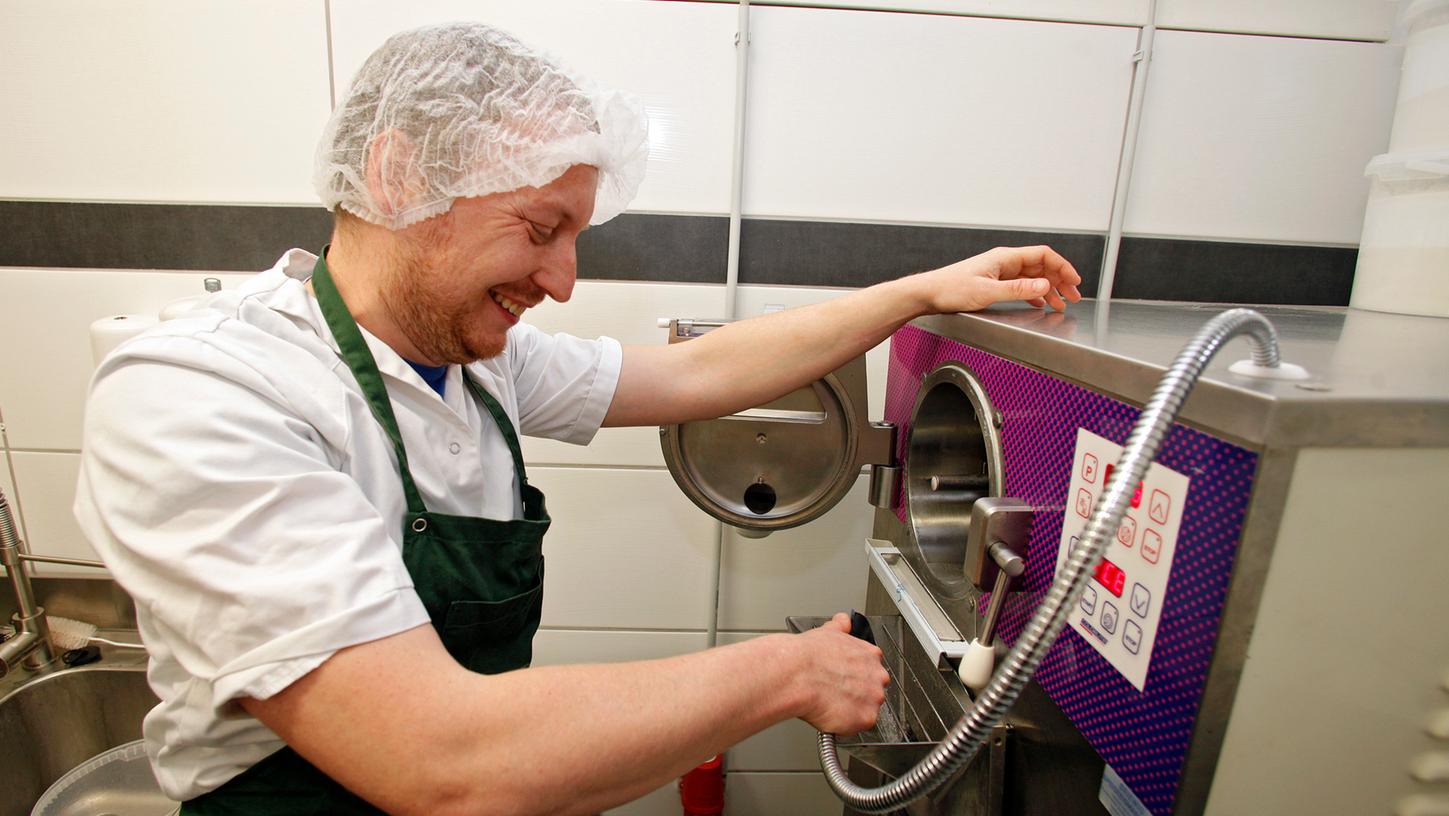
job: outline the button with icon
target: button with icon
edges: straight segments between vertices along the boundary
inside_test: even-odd
[[[1124,627],[1123,636],[1123,644],[1131,654],[1138,654],[1141,646],[1143,635],[1143,629],[1134,621],[1129,620]]]
[[[1118,623],[1119,615],[1117,608],[1111,602],[1105,602],[1103,606],[1103,611],[1101,619],[1103,628],[1110,634],[1114,634]]]
[[[1151,596],[1149,591],[1140,583],[1134,583],[1130,598],[1130,606],[1132,611],[1140,617],[1146,618],[1149,612]]]

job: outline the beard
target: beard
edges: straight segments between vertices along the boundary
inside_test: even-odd
[[[466,364],[499,356],[507,345],[504,333],[491,334],[483,324],[484,317],[478,313],[489,305],[445,296],[449,276],[455,274],[440,255],[405,246],[388,266],[390,270],[382,284],[382,301],[395,323],[417,350],[438,364]],[[492,300],[485,292],[482,297]]]

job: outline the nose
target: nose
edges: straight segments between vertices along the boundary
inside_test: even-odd
[[[541,288],[549,297],[558,302],[567,302],[571,297],[576,278],[577,263],[575,239],[570,238],[555,242],[550,251],[544,258],[539,268],[532,277],[535,284]]]

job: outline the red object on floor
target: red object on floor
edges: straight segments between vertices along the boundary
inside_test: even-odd
[[[679,781],[679,787],[684,816],[716,816],[724,811],[724,784],[721,754],[716,756],[685,774]]]

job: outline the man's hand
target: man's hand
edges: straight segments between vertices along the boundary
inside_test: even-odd
[[[904,280],[919,286],[922,314],[975,311],[1002,301],[1024,300],[1036,307],[1048,306],[1057,311],[1064,311],[1066,302],[1077,302],[1081,296],[1077,288],[1081,281],[1080,276],[1067,260],[1047,246],[1000,247],[945,267],[913,276]]]
[[[829,622],[814,630],[795,636],[806,649],[804,669],[795,680],[806,690],[809,702],[800,717],[819,731],[849,736],[875,725],[890,678],[882,663],[882,652],[877,646],[850,636],[850,617],[838,612]]]

